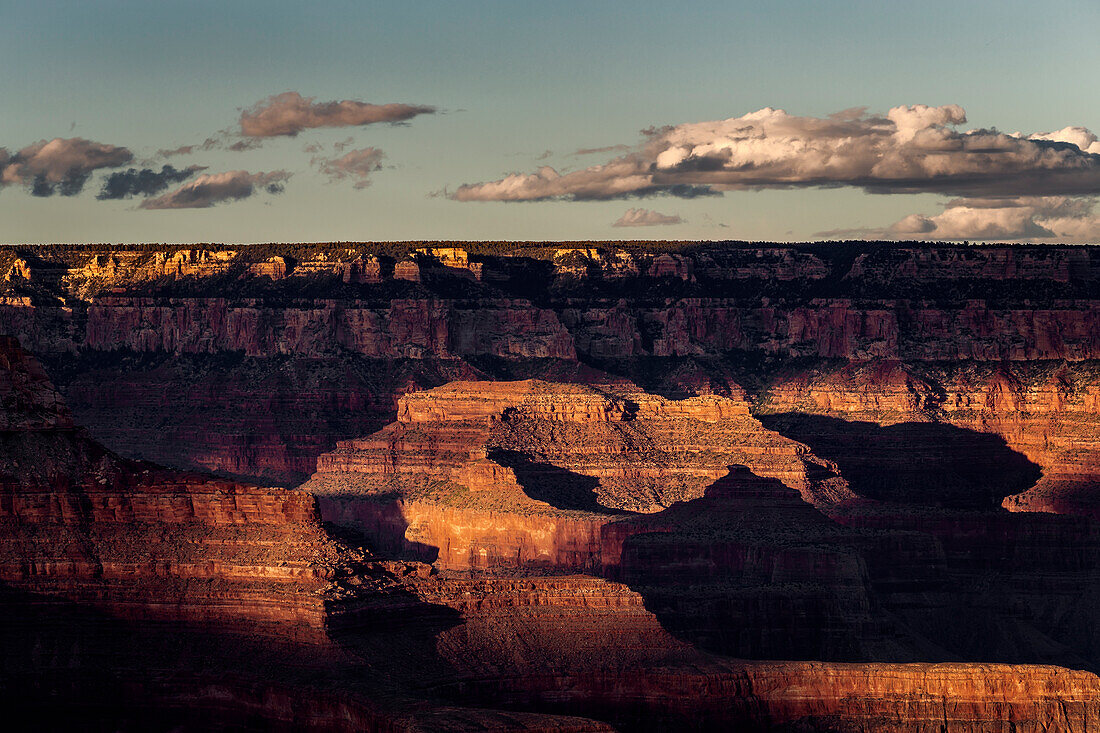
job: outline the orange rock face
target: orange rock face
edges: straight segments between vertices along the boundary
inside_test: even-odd
[[[986,654],[992,659],[1045,660],[1041,647],[1052,642],[1070,659],[1100,640],[1087,628],[1092,596],[1079,597],[1075,588],[1100,576],[1100,535],[1085,522],[1059,517],[1018,517],[994,510],[1003,497],[1039,479],[1040,469],[994,436],[933,423],[879,427],[808,415],[795,422],[784,414],[763,416],[768,429],[750,416],[744,401],[709,396],[673,401],[624,388],[594,388],[526,381],[514,383],[455,383],[401,398],[398,422],[367,438],[346,442],[320,459],[318,473],[303,487],[317,494],[324,518],[363,535],[376,550],[435,564],[438,569],[494,573],[579,571],[620,580],[643,595],[663,626],[702,648],[740,657],[912,660]],[[984,608],[964,624],[972,632],[956,634],[943,625],[959,602]],[[991,573],[1005,578],[998,594],[979,591]],[[1053,608],[1072,609],[1055,625],[1047,620]],[[898,369],[886,367],[883,383],[899,382]],[[1038,596],[1022,590],[1030,583],[1044,589]],[[780,433],[802,436],[807,443],[794,442]],[[1019,634],[1012,646],[1003,636]],[[820,446],[821,458],[806,446]]]
[[[762,428],[749,414],[745,401],[707,395],[675,402],[648,394],[528,381],[508,383],[458,382],[400,398],[397,423],[368,438],[340,442],[336,451],[320,456],[317,475],[304,487],[320,495],[323,517],[351,528],[370,531],[391,549],[431,547],[415,555],[452,568],[537,565],[588,570],[601,567],[600,527],[631,512],[656,512],[678,501],[702,496],[703,488],[728,471],[730,465],[747,465],[762,476],[775,476],[806,496],[847,497],[843,482],[820,477],[828,469],[803,446]]]

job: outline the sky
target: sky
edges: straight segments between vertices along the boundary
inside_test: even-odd
[[[500,1],[310,2],[66,2],[0,2],[0,243],[674,239],[799,241],[832,238],[1100,242],[1100,75],[1100,4],[1097,0],[908,2],[803,0],[736,2]]]

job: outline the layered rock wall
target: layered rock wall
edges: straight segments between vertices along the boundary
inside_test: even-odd
[[[392,301],[381,307],[353,301],[313,300],[298,305],[276,306],[259,301],[234,302],[221,298],[141,298],[104,295],[79,308],[11,305],[0,306],[0,319],[5,331],[20,338],[31,350],[44,356],[85,350],[109,352],[123,350],[141,353],[203,354],[234,353],[262,357],[285,355],[323,357],[346,353],[388,358],[456,358],[460,356],[491,355],[512,358],[575,358],[572,341],[553,313],[519,300],[488,300],[469,304],[429,299]]]
[[[1100,259],[1082,247],[899,245],[744,246],[733,244],[665,252],[621,247],[559,247],[557,253],[484,255],[472,247],[409,247],[418,283],[393,279],[393,258],[347,247],[269,248],[84,251],[41,247],[15,257],[0,288],[0,333],[12,334],[44,360],[83,425],[111,449],[176,465],[294,484],[313,471],[315,457],[333,448],[336,440],[364,435],[393,420],[399,394],[458,378],[511,379],[570,371],[578,379],[593,379],[593,367],[629,374],[635,365],[723,360],[731,353],[762,359],[975,363],[1085,362],[1100,358]],[[366,362],[383,376],[366,386],[345,365]],[[201,404],[207,419],[197,420],[184,403]],[[283,379],[288,363],[302,379]],[[192,363],[198,373],[187,374],[178,365]],[[315,386],[318,399],[304,397]]]
[[[1100,448],[1094,435],[1100,427],[1100,377],[1095,362],[980,365],[896,363],[825,364],[803,371],[790,371],[775,379],[763,393],[763,412],[789,415],[785,423],[795,431],[786,433],[814,445],[814,434],[831,445],[845,439],[850,446],[880,445],[879,462],[892,450],[898,466],[911,465],[911,454],[939,445],[934,462],[953,452],[976,468],[987,460],[990,477],[1017,460],[1004,447],[1033,463],[1041,473],[1006,495],[1002,505],[1011,510],[1071,513],[1098,518],[1096,497],[1100,496]],[[810,415],[829,416],[850,424],[814,422]],[[1005,442],[1002,449],[979,435],[992,434]],[[866,443],[851,440],[862,424]],[[1012,488],[1012,481],[1001,481],[1003,488]],[[763,418],[775,427],[775,419]]]
[[[342,561],[341,552],[322,532],[314,498],[304,492],[258,486],[174,472],[122,459],[99,446],[75,427],[60,397],[35,361],[11,338],[0,339],[0,393],[2,409],[0,440],[0,582],[25,591],[55,595],[106,609],[123,616],[229,624],[278,623],[324,629],[325,607]]]
[[[397,422],[368,437],[338,442],[337,450],[319,457],[317,474],[303,487],[318,494],[323,517],[366,534],[389,551],[403,551],[449,568],[538,567],[594,571],[603,566],[601,528],[633,511],[656,512],[679,500],[701,497],[704,489],[736,464],[782,481],[799,504],[803,496],[836,499],[846,495],[843,482],[827,476],[829,469],[803,446],[766,430],[749,415],[746,401],[707,395],[676,401],[615,387],[595,388],[528,380],[517,382],[457,382],[400,398]]]
[[[998,665],[840,665],[817,663],[767,663],[719,673],[642,672],[635,676],[599,675],[569,677],[563,694],[561,677],[534,676],[463,685],[463,695],[511,700],[517,705],[537,705],[545,709],[566,708],[612,720],[625,729],[693,727],[700,730],[736,729],[750,731],[784,730],[904,733],[984,733],[988,731],[1096,731],[1099,693],[1094,675],[1057,668]],[[698,701],[685,711],[679,700]]]
[[[292,355],[322,357],[345,353],[388,358],[445,359],[487,355],[510,359],[575,358],[578,353],[597,358],[696,356],[738,350],[783,356],[858,359],[1017,361],[1044,359],[1086,360],[1100,358],[1100,301],[1069,301],[1042,308],[1004,308],[977,301],[948,306],[908,301],[855,302],[849,299],[819,299],[805,305],[754,306],[727,299],[687,298],[652,306],[591,302],[579,307],[568,301],[549,309],[518,300],[460,302],[445,300],[395,300],[385,307],[346,301],[315,300],[301,305],[275,306],[261,302],[242,303],[213,298],[140,298],[108,296],[74,308],[8,302],[0,306],[0,324],[42,356],[91,350],[111,352],[123,349],[140,353],[240,353],[250,356]]]

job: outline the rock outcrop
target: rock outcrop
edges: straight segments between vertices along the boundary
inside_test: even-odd
[[[304,487],[318,495],[323,517],[361,535],[377,550],[455,570],[494,573],[580,571],[622,581],[642,594],[664,627],[704,649],[742,657],[900,660],[974,658],[1090,664],[1095,635],[1089,627],[1093,596],[1078,589],[1100,577],[1100,534],[1087,520],[1009,514],[996,506],[1002,497],[1038,480],[1039,468],[992,436],[932,422],[873,429],[831,418],[764,416],[770,431],[749,415],[745,401],[708,395],[673,401],[621,386],[598,388],[527,381],[510,383],[455,383],[402,397],[396,423],[367,438],[341,442],[337,450],[321,457],[318,472]],[[957,634],[947,622],[963,604],[979,609]],[[990,577],[1002,578],[1003,587],[992,593],[985,589]],[[781,434],[799,435],[823,457]]]
[[[900,474],[912,473],[911,487],[920,481],[923,491],[935,491],[928,478],[938,476],[941,490],[953,482],[957,489],[984,483],[994,492],[986,495],[1010,510],[1067,513],[1100,518],[1100,448],[1094,436],[1100,427],[1100,375],[1095,362],[980,365],[891,362],[824,364],[810,369],[788,372],[768,386],[763,404],[764,421],[775,429],[819,447],[821,455],[843,462],[844,446],[859,446],[859,454],[848,458],[847,478],[852,479],[862,470],[896,482]],[[935,468],[952,460],[957,464],[950,479]],[[923,456],[918,464],[913,461],[914,453]],[[884,474],[882,465],[893,467]]]
[[[569,509],[592,518],[586,551],[619,581],[571,575],[510,574],[506,565],[485,563],[488,575],[443,574],[417,561],[366,560],[322,533],[309,495],[178,473],[118,458],[83,436],[34,361],[10,339],[0,342],[4,426],[0,605],[5,609],[0,700],[46,725],[88,723],[129,727],[168,723],[185,730],[248,722],[315,730],[457,730],[592,731],[692,725],[700,729],[887,730],[1088,729],[1097,718],[1099,683],[1093,674],[1031,666],[731,662],[699,650],[779,654],[816,645],[826,655],[899,653],[899,643],[876,612],[873,590],[885,567],[911,584],[899,559],[915,545],[834,525],[792,486],[739,469],[712,483],[702,496],[647,514]],[[601,494],[594,487],[645,474],[657,454],[671,472],[691,476],[685,454],[723,447],[722,461],[742,459],[809,492],[822,483],[804,469],[824,466],[802,446],[761,428],[740,400],[712,397],[673,401],[638,393],[527,381],[519,384],[462,384],[407,396],[398,407],[402,420],[386,434],[390,452],[377,450],[379,437],[337,452],[332,466],[398,486],[420,469],[453,482],[490,453],[472,449],[470,430],[508,455],[498,476],[467,491],[509,500],[494,517],[535,538],[529,514],[508,489],[562,488],[554,461],[593,473],[586,491],[610,504],[623,501],[622,489]],[[519,446],[547,461],[530,475],[514,457]],[[623,475],[597,459],[612,448],[631,470]],[[549,522],[567,512],[527,496]],[[439,529],[452,535],[472,516],[455,513]],[[869,647],[845,651],[839,646],[856,638]]]
[[[75,427],[59,395],[36,362],[11,337],[1,337],[0,350],[0,603],[6,621],[0,639],[0,696],[14,721],[33,716],[38,726],[161,727],[195,730],[232,725],[289,727],[314,730],[447,730],[604,731],[607,724],[575,717],[450,706],[433,695],[422,700],[378,682],[358,683],[363,659],[346,650],[357,646],[347,638],[390,613],[431,617],[430,592],[415,589],[431,577],[430,567],[377,559],[330,537],[321,525],[314,498],[304,491],[262,487],[174,471],[121,458],[101,447]],[[427,658],[401,664],[395,674],[424,669]]]
[[[541,565],[588,571],[600,568],[600,527],[628,512],[656,512],[677,502],[702,496],[703,490],[735,464],[748,466],[760,475],[776,477],[807,497],[833,502],[848,497],[845,486],[806,447],[766,430],[750,416],[744,400],[710,395],[676,401],[618,387],[597,388],[529,380],[518,382],[457,382],[427,391],[407,394],[398,401],[398,421],[370,437],[340,442],[336,451],[320,456],[317,474],[303,487],[318,494],[324,518],[369,534],[392,551],[407,549],[419,557],[452,568]]]
[[[325,605],[341,596],[337,581],[349,556],[322,532],[313,498],[306,493],[167,471],[154,465],[131,462],[105,450],[76,429],[63,402],[36,362],[9,336],[0,338],[0,444],[0,581],[18,590],[50,594],[108,609],[119,615],[185,621],[302,625],[319,631],[325,624]]]

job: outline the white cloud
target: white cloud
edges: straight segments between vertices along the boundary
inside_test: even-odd
[[[889,238],[955,240],[1038,241],[1061,242],[1100,242],[1100,217],[1093,214],[1095,200],[1082,197],[1019,197],[1010,199],[960,199],[949,202],[943,212],[934,216],[910,215],[884,230],[880,235]]]
[[[666,215],[652,210],[641,208],[629,208],[612,226],[617,227],[634,227],[681,224],[684,220],[678,215]]]
[[[646,131],[642,142],[628,152],[605,163],[570,172],[544,167],[528,174],[514,173],[495,181],[462,185],[450,195],[458,201],[526,201],[556,199],[590,200],[659,195],[690,196],[741,189],[851,186],[878,193],[938,192],[961,196],[1086,195],[1100,194],[1100,156],[1092,152],[1097,137],[1084,128],[1072,127],[1028,137],[980,129],[961,132],[953,128],[967,121],[964,109],[956,105],[937,107],[918,105],[894,107],[883,117],[858,108],[822,118],[793,116],[780,109],[766,108],[736,118],[685,124]]]

